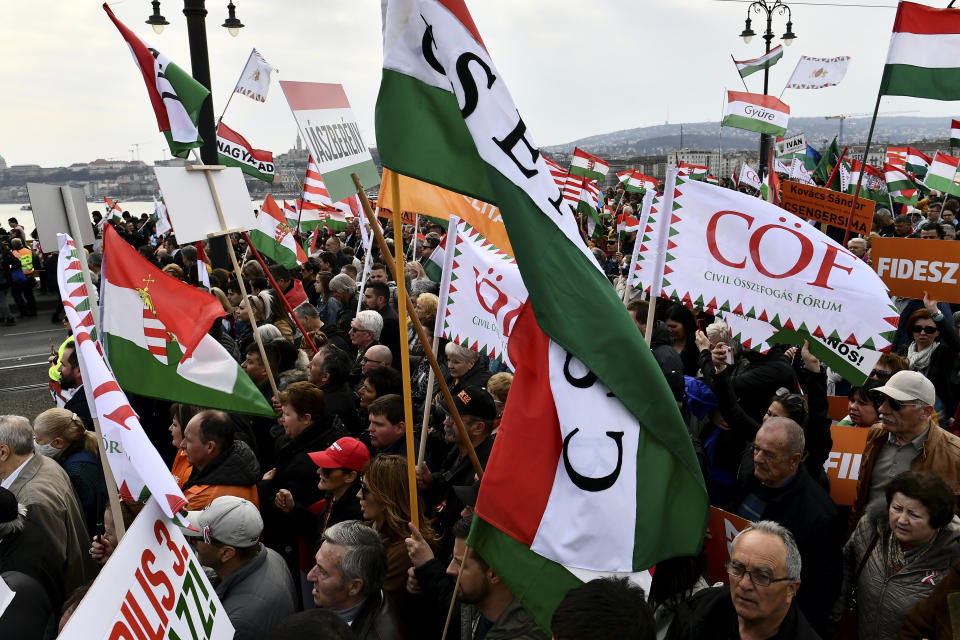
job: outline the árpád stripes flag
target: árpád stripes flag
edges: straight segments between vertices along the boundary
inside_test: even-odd
[[[258,251],[287,268],[292,269],[306,261],[307,257],[302,248],[296,241],[291,227],[280,208],[273,199],[271,195],[267,195],[257,217],[257,226],[249,232],[250,240]]]
[[[273,184],[275,177],[275,168],[272,152],[254,148],[243,136],[231,129],[221,121],[218,126],[217,133],[217,145],[219,162],[224,165],[239,167],[243,173]]]
[[[879,91],[879,95],[900,95],[942,100],[960,100],[960,9],[941,9],[912,2],[899,2]]]
[[[783,45],[778,45],[762,56],[757,58],[740,61],[733,59],[738,72],[743,79],[755,72],[774,66],[782,57],[783,53]]]
[[[562,196],[479,35],[462,0],[395,0],[384,4],[384,68],[376,112],[377,138],[383,166],[498,205],[530,300],[512,332],[509,349],[518,369],[514,382],[520,390],[509,403],[481,487],[470,543],[544,629],[565,591],[592,572],[639,572],[666,557],[698,553],[707,517],[707,497],[692,446],[666,381],[624,306],[581,239],[575,216],[562,205]],[[468,63],[477,74],[458,74],[456,68]],[[520,479],[515,472],[520,459],[525,472]]]
[[[274,412],[255,385],[217,340],[208,334],[210,327],[224,315],[223,307],[213,295],[176,279],[148,262],[111,228],[105,228],[101,293],[102,333],[107,358],[121,388],[139,395],[252,415],[272,417]]]
[[[303,186],[303,199],[324,206],[329,207],[333,207],[333,202],[328,192],[314,160],[311,155],[308,159],[308,165]]]
[[[575,148],[569,171],[570,175],[586,177],[593,180],[602,181],[605,177],[609,169],[609,165],[605,161],[578,148]]]
[[[775,97],[765,95],[734,91],[728,91],[728,100],[721,125],[773,135],[780,136],[786,134],[790,113],[790,107]]]
[[[141,72],[160,130],[165,136],[172,155],[186,159],[190,149],[201,146],[203,142],[197,127],[200,109],[210,92],[190,75],[161,53],[144,42],[115,17],[108,5],[104,3],[102,7],[126,41]]]

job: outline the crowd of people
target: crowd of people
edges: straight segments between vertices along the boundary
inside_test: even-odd
[[[206,267],[211,291],[224,310],[208,331],[237,361],[278,415],[271,419],[129,395],[142,425],[188,500],[188,519],[201,534],[184,529],[240,639],[297,638],[419,639],[446,636],[473,640],[542,639],[548,637],[480,553],[466,545],[480,486],[470,453],[485,467],[496,440],[513,377],[503,364],[443,339],[436,355],[465,430],[460,432],[437,386],[428,394],[429,359],[440,289],[422,269],[445,230],[431,219],[422,229],[405,226],[401,238],[386,237],[409,257],[401,277],[429,341],[423,343],[397,307],[397,285],[375,245],[367,257],[356,222],[326,236],[307,261],[292,271],[278,264],[260,265],[238,235],[204,253],[237,252],[244,286],[226,269]],[[808,344],[774,346],[766,354],[739,347],[724,321],[678,304],[657,305],[650,346],[687,425],[712,505],[752,522],[731,541],[727,586],[708,584],[706,555],[666,559],[656,566],[646,592],[630,580],[604,578],[569,591],[552,618],[552,636],[567,640],[603,638],[952,638],[950,594],[960,589],[960,522],[955,515],[960,493],[960,341],[951,305],[926,298],[894,301],[902,315],[893,350],[883,355],[865,383],[853,387],[811,354]],[[56,406],[32,418],[0,415],[0,573],[20,597],[3,617],[3,637],[45,638],[62,629],[118,542],[76,351],[68,334],[51,360],[50,374]],[[108,223],[142,256],[172,277],[200,286],[198,250],[158,231],[147,215],[109,222],[94,214],[97,229]],[[824,468],[832,447],[828,394],[849,397],[848,414],[839,424],[868,430],[853,506],[834,504]],[[879,209],[873,228],[876,236],[955,238],[957,200],[921,202],[921,220]],[[7,319],[5,278],[51,270],[51,260],[19,230],[0,260],[0,320]],[[614,287],[624,287],[624,264],[634,238],[611,232],[590,246]],[[640,333],[646,336],[649,304],[638,290],[623,296]],[[416,459],[417,519],[411,513],[407,457]],[[95,285],[100,286],[99,241],[86,256]],[[869,262],[869,236],[849,240],[850,251]],[[127,499],[121,509],[126,527],[144,504]],[[15,298],[22,317],[37,313],[26,299]],[[408,364],[410,393],[405,401],[403,364]],[[409,341],[409,363],[402,363],[402,339]]]

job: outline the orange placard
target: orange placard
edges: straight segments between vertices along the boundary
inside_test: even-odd
[[[865,448],[868,429],[858,427],[834,425],[830,427],[833,444],[832,449],[824,466],[830,482],[830,496],[837,505],[852,505],[856,495],[856,489],[861,460]]]
[[[847,416],[849,405],[849,398],[845,396],[828,396],[828,414],[831,419],[835,421],[840,421]]]
[[[736,515],[711,506],[708,527],[709,536],[705,541],[705,548],[707,559],[708,578],[711,584],[721,581],[725,584],[729,584],[729,577],[724,564],[729,560],[733,540],[736,535],[751,524],[748,520]]]
[[[960,242],[953,241],[905,238],[872,238],[871,243],[872,266],[890,290],[891,294],[907,298],[922,299],[925,291],[929,293],[930,298],[942,302],[960,302]]]
[[[790,181],[782,181],[780,207],[797,216],[841,228],[846,227],[854,196],[829,189]],[[858,197],[851,228],[852,232],[865,235],[869,234],[875,205],[873,201]]]

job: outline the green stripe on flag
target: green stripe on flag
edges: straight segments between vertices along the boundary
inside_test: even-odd
[[[561,565],[531,551],[529,547],[515,540],[475,514],[467,542],[483,558],[499,558],[497,575],[503,580],[513,595],[522,602],[525,609],[549,637],[551,632],[550,627],[553,613],[568,591],[583,583]]]
[[[774,135],[783,136],[786,132],[786,128],[767,122],[734,114],[729,114],[723,117],[721,125],[725,126]]]
[[[145,396],[204,407],[221,409],[232,412],[274,418],[275,414],[263,396],[245,373],[238,367],[238,374],[232,393],[227,393],[189,381],[177,373],[177,366],[183,354],[179,344],[171,341],[167,346],[167,365],[163,364],[148,351],[128,340],[112,334],[104,334],[104,342],[110,366],[122,389]]]
[[[366,189],[380,184],[380,177],[375,165],[371,159],[332,171],[323,172],[322,177],[325,185],[332,198],[338,201],[356,193],[356,187],[351,174],[357,173],[362,187]],[[345,194],[338,198],[335,196]]]
[[[884,66],[879,95],[895,95],[919,97],[940,100],[960,100],[960,67],[954,68],[931,68],[897,64]]]
[[[456,96],[449,91],[436,88],[404,74],[384,68],[381,81],[380,96],[391,96],[389,103],[378,99],[375,112],[378,149],[383,166],[402,168],[397,170],[410,177],[490,203],[496,200],[487,177],[487,166],[481,161],[474,142],[462,118]],[[417,146],[408,145],[410,139],[417,139]]]
[[[263,173],[257,170],[248,163],[242,162],[224,154],[218,154],[218,162],[226,166],[239,167],[242,172],[255,178],[269,183],[273,183],[275,178],[275,174],[269,174]]]

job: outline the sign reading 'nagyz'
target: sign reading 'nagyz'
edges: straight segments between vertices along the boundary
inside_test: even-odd
[[[368,149],[363,140],[342,85],[322,83],[281,81],[280,85],[290,106],[299,129],[316,163],[332,201],[337,202],[357,192],[351,174],[357,173],[364,188],[369,188],[380,184],[379,176]]]
[[[841,228],[846,227],[853,200],[853,196],[828,189],[784,180],[782,186],[780,207],[799,217]],[[867,235],[870,231],[875,202],[859,197],[851,226],[851,232]]]

